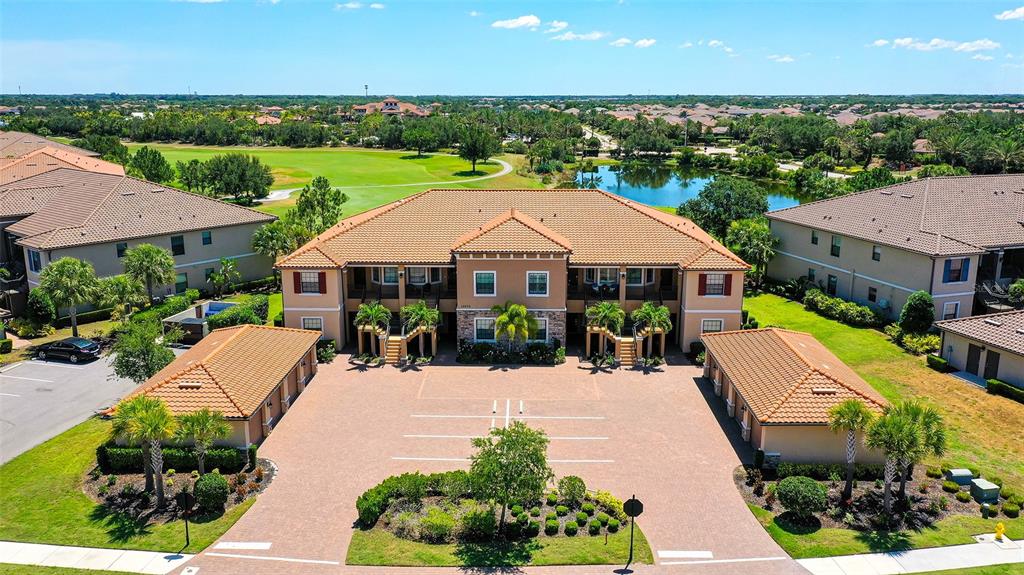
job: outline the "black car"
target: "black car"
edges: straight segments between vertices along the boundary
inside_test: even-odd
[[[81,360],[94,359],[100,356],[100,347],[98,343],[88,339],[77,337],[72,337],[42,345],[37,348],[37,357],[42,360],[55,357],[66,359],[72,363],[77,363]]]

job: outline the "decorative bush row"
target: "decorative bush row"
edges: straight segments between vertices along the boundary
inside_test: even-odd
[[[884,323],[884,315],[868,307],[827,295],[819,289],[811,289],[806,292],[803,300],[804,308],[828,318],[836,320],[849,325],[861,327],[876,327]]]
[[[193,289],[188,289],[182,294],[169,297],[165,299],[162,303],[152,306],[146,310],[136,313],[132,317],[132,321],[140,322],[153,321],[161,321],[162,319],[188,309],[200,296],[199,290]]]
[[[429,494],[442,495],[452,498],[472,496],[472,484],[469,474],[462,470],[457,470],[426,475],[417,472],[388,477],[379,484],[366,491],[357,498],[356,503],[360,523],[367,527],[372,527],[387,509],[392,499],[401,498],[418,501]]]
[[[113,308],[104,308],[80,313],[76,314],[77,323],[81,325],[94,322],[108,320],[110,319]],[[70,316],[58,318],[57,327],[71,327],[71,320]]]
[[[113,444],[102,444],[96,450],[97,463],[104,473],[143,473],[143,456],[141,447],[124,447]],[[247,456],[246,451],[233,448],[215,447],[207,451],[204,463],[207,470],[218,469],[223,473],[237,473],[247,466]],[[178,471],[190,471],[199,469],[193,450],[179,447],[163,447],[164,469],[174,469]],[[255,454],[255,449],[251,450]]]
[[[786,462],[779,462],[777,469],[777,476],[780,480],[787,477],[796,476],[804,476],[819,480],[827,480],[833,475],[845,477],[846,468],[845,464],[810,464]],[[882,465],[870,464],[855,464],[854,471],[855,480],[865,480],[870,481],[884,477],[884,469]]]
[[[929,354],[926,358],[927,365],[934,370],[944,373],[950,371],[950,367],[948,361],[938,356]]]
[[[564,363],[565,359],[565,349],[557,339],[552,340],[552,344],[540,343],[530,343],[523,347],[509,350],[506,345],[486,342],[471,342],[463,338],[459,343],[457,359],[458,363],[477,364],[520,364],[553,365]]]
[[[987,381],[987,392],[994,395],[1004,396],[1020,403],[1024,403],[1024,390],[1021,389],[996,379],[991,379]]]
[[[258,294],[250,296],[242,302],[236,305],[209,317],[207,321],[211,330],[243,324],[251,324],[262,325],[266,323],[269,307],[269,298],[265,295]]]

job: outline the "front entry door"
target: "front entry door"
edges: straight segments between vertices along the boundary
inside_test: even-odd
[[[986,354],[986,360],[983,377],[987,380],[992,379],[996,379],[998,375],[999,362],[1000,358],[1000,354],[989,349]]]
[[[969,344],[967,359],[966,371],[974,375],[978,375],[980,359],[982,350],[981,347],[971,344]]]

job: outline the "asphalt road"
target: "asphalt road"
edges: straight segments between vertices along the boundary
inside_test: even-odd
[[[98,411],[108,407],[136,387],[132,382],[115,377],[110,363],[112,358],[107,355],[91,362],[74,365],[57,360],[46,361],[32,360],[0,368],[0,463],[4,463],[33,447],[80,423]]]

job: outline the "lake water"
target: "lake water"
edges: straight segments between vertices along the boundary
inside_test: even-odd
[[[584,185],[589,185],[592,175],[596,187],[648,205],[676,207],[684,201],[695,197],[715,176],[714,172],[686,171],[655,165],[638,165],[628,166],[599,166],[596,174],[582,174]],[[786,185],[754,182],[768,191],[768,201],[770,211],[794,206],[800,203],[798,199],[787,195]]]

